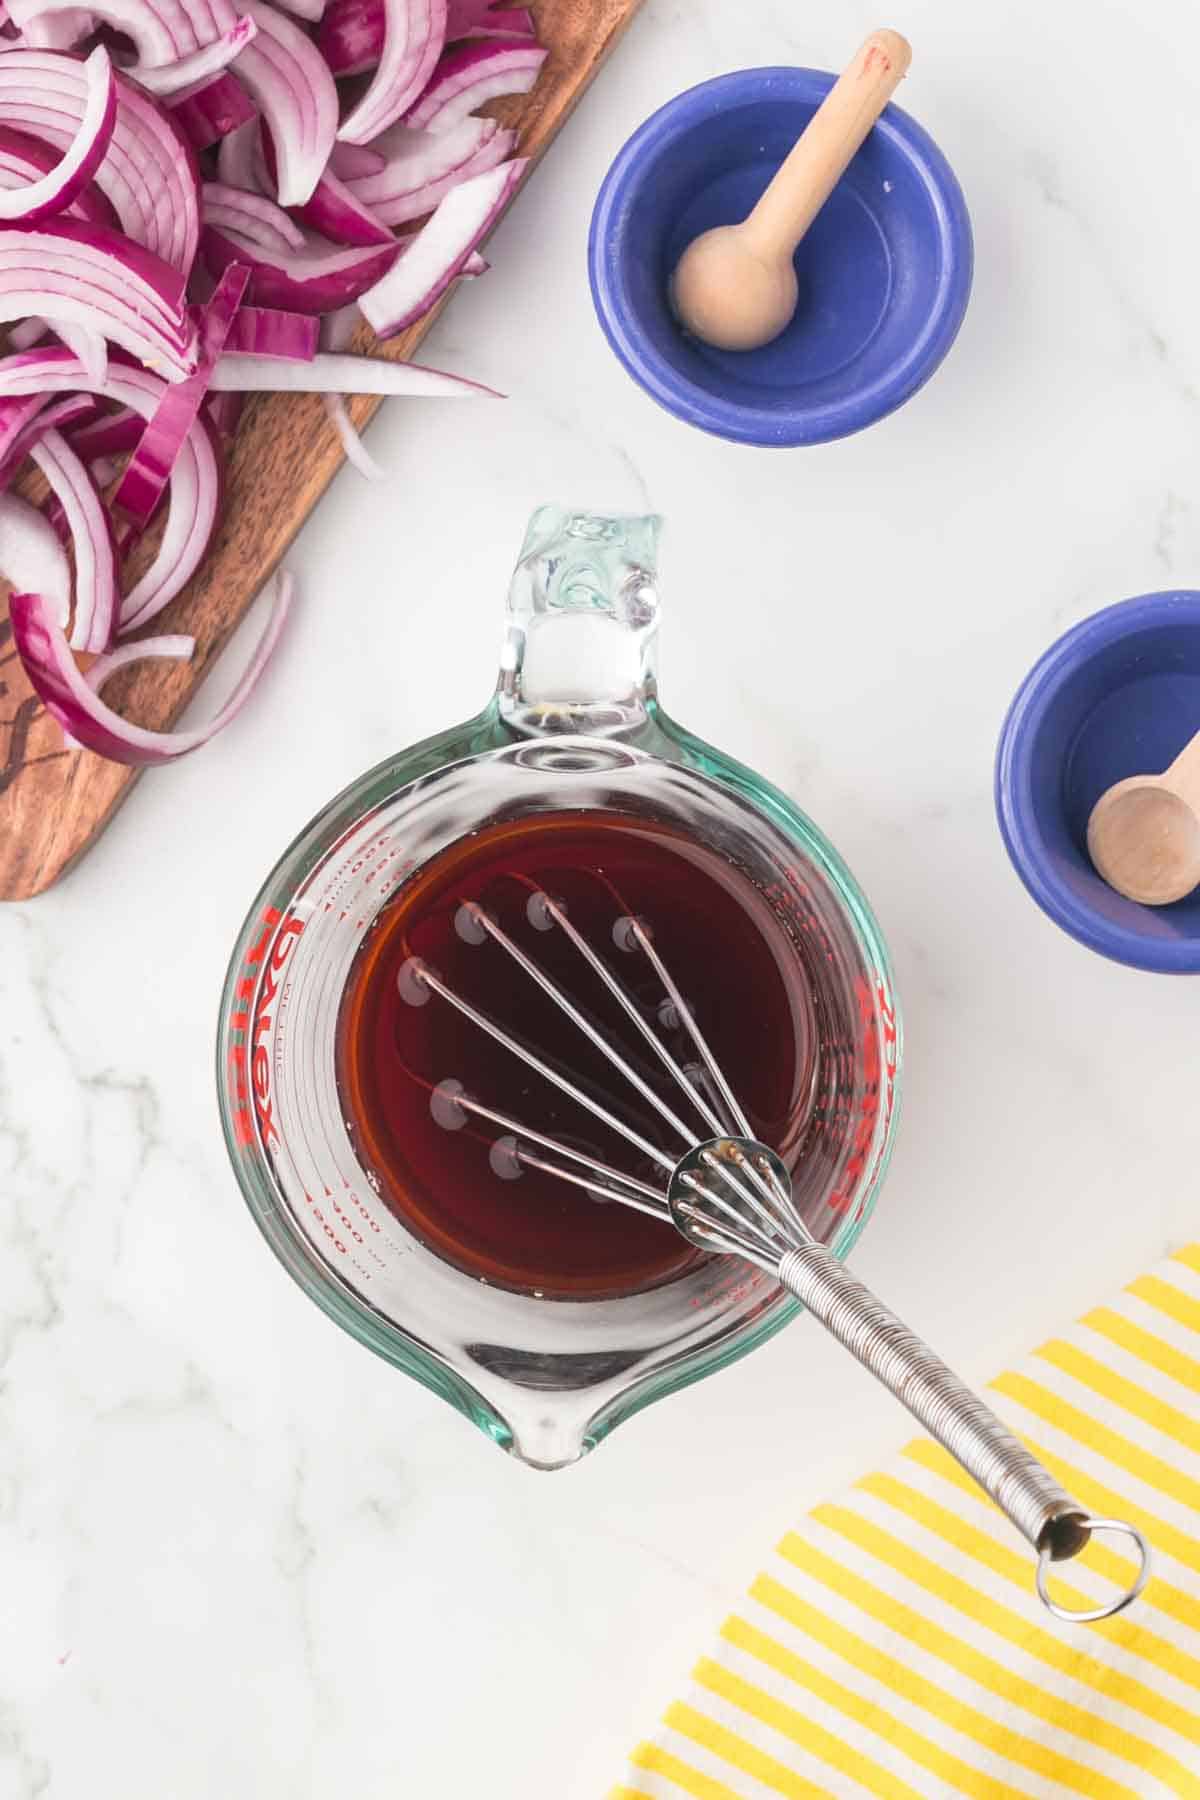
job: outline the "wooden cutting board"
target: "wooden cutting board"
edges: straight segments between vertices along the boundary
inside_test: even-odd
[[[148,663],[119,674],[105,688],[105,701],[147,727],[166,730],[179,715],[344,460],[318,395],[259,396],[248,403],[228,462],[224,518],[203,567],[185,590],[153,623],[152,632],[187,631],[196,637],[196,653],[190,664]],[[140,772],[80,751],[64,751],[62,732],[31,693],[13,646],[6,608],[0,620],[0,899],[21,900],[47,889],[90,846],[130,791]],[[519,129],[518,155],[539,158],[581,97],[641,0],[532,0],[541,43],[550,51],[533,92],[496,103],[486,110]],[[436,312],[384,346],[376,346],[365,327],[353,347],[400,360],[410,359],[433,322]],[[361,427],[381,402],[359,396],[349,402],[353,419]],[[171,780],[170,766],[149,770],[150,779]]]

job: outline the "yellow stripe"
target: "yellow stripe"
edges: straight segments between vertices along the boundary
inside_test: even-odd
[[[773,1610],[859,1671],[995,1755],[1094,1800],[1122,1800],[1131,1790],[962,1700],[863,1637],[848,1630],[780,1584],[763,1577],[774,1601]],[[1045,1693],[1040,1715],[1056,1728],[1069,1732],[1168,1782],[1179,1780],[1178,1794],[1200,1796],[1200,1784],[1177,1759],[1113,1724]],[[948,1661],[963,1674],[980,1674],[972,1660],[999,1675],[1001,1697],[1016,1699],[1002,1669],[947,1632],[942,1634],[950,1646]],[[923,1627],[913,1614],[919,1642],[936,1634],[937,1627]],[[1034,1693],[1035,1683],[1020,1683]]]
[[[1194,1742],[1200,1741],[1200,1720],[1186,1708],[1177,1705],[1136,1679],[1110,1668],[1019,1615],[916,1551],[913,1547],[849,1509],[830,1505],[814,1509],[813,1517],[940,1601],[1066,1676],[1096,1691],[1104,1700],[1126,1705]],[[790,1539],[785,1539],[780,1552],[791,1560]]]
[[[1200,1243],[1193,1243],[1180,1248],[1172,1253],[1172,1259],[1183,1264],[1195,1272],[1200,1273]]]
[[[1145,1275],[1132,1282],[1125,1291],[1143,1301],[1185,1327],[1200,1333],[1200,1303],[1180,1289],[1156,1276]]]
[[[818,1697],[863,1730],[872,1732],[943,1782],[975,1800],[1029,1800],[1029,1796],[954,1756],[885,1710],[878,1703],[851,1691],[735,1615],[727,1620],[721,1631],[726,1640]],[[813,1723],[792,1708],[717,1663],[704,1662],[696,1677],[731,1702],[808,1749],[816,1749],[809,1739]],[[867,1782],[859,1754],[839,1739],[824,1733],[838,1753],[833,1765],[881,1794],[892,1791]],[[1114,1789],[1115,1794],[1125,1795],[1128,1790]]]
[[[1200,1393],[1200,1362],[1110,1308],[1098,1308],[1084,1316],[1081,1323],[1140,1360],[1196,1393]]]
[[[740,1800],[735,1791],[716,1779],[694,1769],[658,1743],[642,1742],[635,1750],[631,1758],[634,1766],[667,1779],[696,1800]]]
[[[817,1787],[736,1733],[693,1708],[677,1701],[668,1710],[665,1720],[672,1730],[694,1742],[789,1800],[831,1800],[827,1790]],[[739,1800],[737,1793],[711,1778],[678,1764],[699,1785],[685,1786],[678,1774],[660,1769],[700,1800]],[[893,1800],[921,1800],[899,1783]],[[662,1752],[664,1759],[674,1763],[675,1759]]]
[[[1141,1420],[1195,1454],[1200,1455],[1200,1422],[1162,1400],[1144,1388],[1072,1345],[1061,1340],[1052,1340],[1038,1349],[1036,1355],[1093,1392]]]
[[[1054,1726],[1163,1779],[1175,1779],[1178,1793],[1200,1795],[1200,1782],[1177,1759],[1115,1724],[1015,1673],[963,1639],[831,1559],[800,1537],[790,1537],[787,1560],[877,1621],[1001,1699]],[[805,1605],[788,1588],[762,1575],[751,1590],[753,1597],[803,1629],[810,1629],[795,1609]],[[1200,1744],[1200,1720],[1178,1707],[1169,1708],[1181,1721],[1176,1726],[1194,1744]],[[1121,1678],[1104,1669],[1103,1698],[1124,1702],[1125,1694],[1115,1691]],[[1075,1666],[1064,1671],[1075,1676]]]
[[[619,1785],[610,1790],[607,1800],[654,1800],[645,1789],[637,1789],[624,1785]]]
[[[1200,1513],[1200,1482],[1113,1430],[1091,1414],[1071,1404],[1029,1377],[1010,1372],[999,1377],[991,1384],[995,1391],[1019,1404],[1084,1447],[1186,1508]]]
[[[935,1535],[1027,1593],[1032,1588],[1028,1557],[1001,1544],[912,1487],[885,1473],[858,1482],[858,1486]],[[1040,1660],[1105,1695],[1112,1686],[1112,1669],[1064,1643],[1054,1631],[1028,1636],[1035,1629],[1020,1615],[1002,1610],[1011,1624],[1006,1635]],[[1104,1635],[1120,1649],[1151,1663],[1200,1689],[1200,1660],[1143,1628],[1120,1618],[1102,1622],[1115,1628]],[[1124,1676],[1123,1704],[1200,1745],[1200,1716],[1131,1676]],[[1056,1576],[1054,1590],[1064,1606],[1089,1607],[1093,1598]],[[969,1583],[966,1590],[972,1597],[967,1615],[983,1625],[977,1592]]]
[[[1012,1800],[1023,1792],[996,1780],[956,1758],[875,1705],[838,1683],[738,1618],[726,1618],[720,1636],[780,1671],[866,1731],[875,1733],[907,1757],[974,1800]],[[817,1757],[884,1800],[905,1800],[913,1793],[908,1784],[809,1718],[719,1663],[705,1658],[693,1675],[700,1684]]]
[[[1065,1487],[1097,1516],[1120,1516],[1142,1529],[1154,1547],[1195,1571],[1200,1572],[1200,1545],[1197,1541],[1060,1458],[1055,1457],[1026,1438],[1025,1443]],[[1154,1575],[1141,1598],[1195,1630],[1200,1626],[1200,1603],[1195,1595]],[[944,1450],[926,1440],[916,1440],[905,1447],[904,1455],[933,1471],[991,1509],[991,1504]],[[1094,1539],[1080,1559],[1098,1574],[1121,1585],[1128,1585],[1135,1573],[1135,1563]]]

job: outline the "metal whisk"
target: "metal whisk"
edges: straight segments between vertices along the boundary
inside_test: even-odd
[[[561,932],[607,990],[711,1135],[701,1136],[483,906],[466,900],[455,915],[457,934],[469,944],[496,946],[522,970],[679,1138],[683,1153],[673,1158],[579,1083],[445,983],[437,971],[417,956],[406,961],[398,976],[401,997],[416,1006],[437,997],[608,1127],[662,1171],[661,1185],[640,1179],[487,1105],[452,1078],[442,1081],[431,1093],[432,1116],[446,1129],[457,1129],[474,1117],[495,1131],[489,1159],[497,1176],[511,1178],[527,1168],[673,1224],[686,1240],[704,1251],[740,1256],[777,1279],[883,1385],[988,1493],[1037,1552],[1036,1591],[1052,1614],[1074,1622],[1099,1620],[1121,1611],[1140,1594],[1150,1574],[1150,1550],[1143,1534],[1129,1522],[1092,1516],[1069,1495],[972,1391],[809,1231],[793,1203],[790,1173],[775,1151],[755,1139],[744,1111],[643,921],[627,915],[616,918],[611,932],[616,950],[645,958],[699,1061],[681,1065],[598,950],[574,927],[564,904],[540,889],[531,893],[525,911],[536,930]],[[1133,1540],[1139,1557],[1132,1584],[1107,1604],[1071,1611],[1047,1591],[1048,1566],[1077,1555],[1097,1531],[1122,1534]]]

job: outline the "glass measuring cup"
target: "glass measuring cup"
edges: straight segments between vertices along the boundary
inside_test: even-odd
[[[222,1000],[218,1072],[223,1129],[242,1191],[269,1244],[306,1293],[354,1337],[442,1396],[509,1452],[542,1469],[570,1464],[634,1411],[744,1354],[780,1328],[797,1304],[767,1272],[721,1258],[695,1258],[663,1284],[616,1298],[551,1300],[481,1282],[435,1254],[380,1198],[354,1151],[336,1086],[335,1043],[339,1004],[353,960],[381,911],[406,881],[467,832],[549,810],[594,811],[658,822],[719,849],[754,882],[808,974],[822,1049],[815,1084],[790,1148],[797,1203],[812,1234],[844,1256],[864,1225],[885,1167],[895,1123],[900,1034],[886,952],[866,902],[829,843],[781,793],[668,718],[657,701],[656,519],[608,519],[546,506],[533,517],[511,587],[498,688],[480,715],[369,770],[311,822],[269,875],[238,938]]]

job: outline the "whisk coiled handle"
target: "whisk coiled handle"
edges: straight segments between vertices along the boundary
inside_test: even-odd
[[[780,1281],[872,1375],[882,1383],[985,1490],[1039,1554],[1038,1592],[1051,1610],[1068,1619],[1085,1620],[1106,1617],[1126,1606],[1141,1590],[1149,1573],[1149,1551],[1140,1533],[1122,1522],[1091,1518],[1018,1441],[991,1409],[970,1389],[822,1243],[808,1242],[785,1251],[777,1268]],[[1141,1554],[1138,1573],[1128,1590],[1111,1603],[1081,1612],[1071,1612],[1054,1602],[1044,1587],[1046,1564],[1075,1556],[1087,1544],[1093,1530],[1119,1531],[1133,1538]]]

